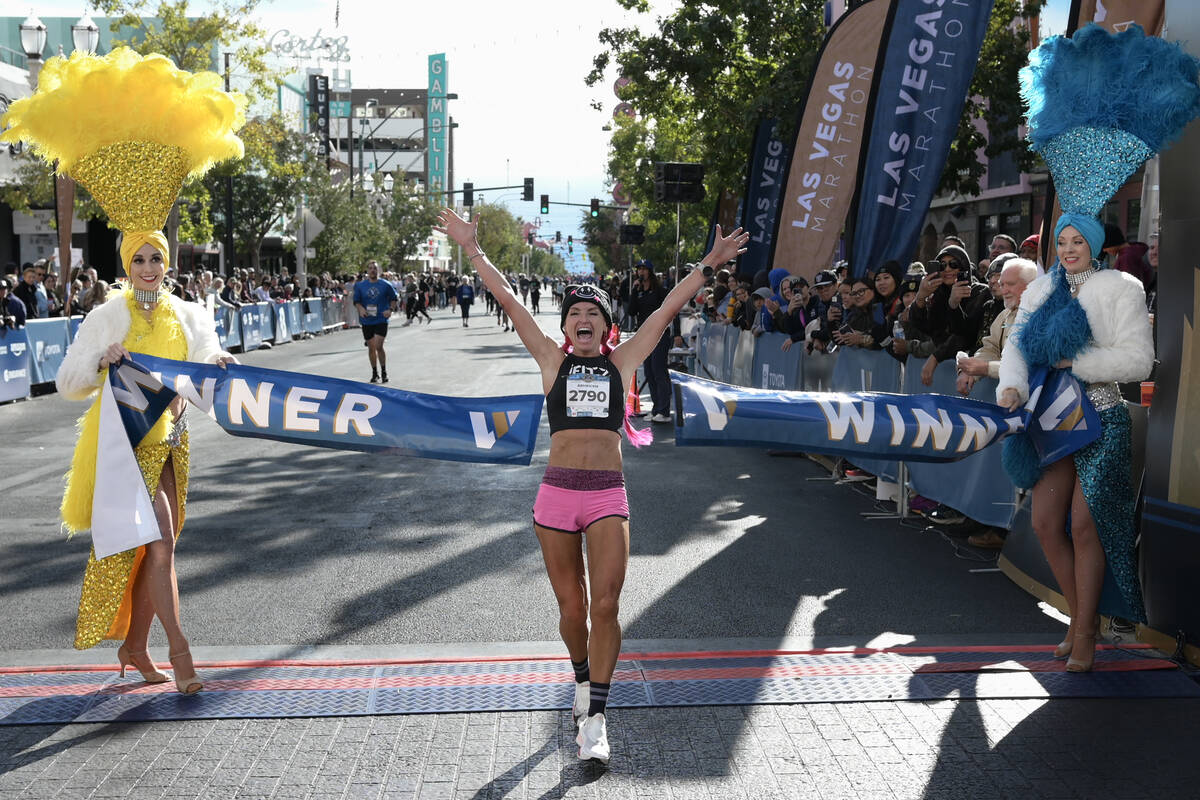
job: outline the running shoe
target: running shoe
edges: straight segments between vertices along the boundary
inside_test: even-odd
[[[610,749],[607,737],[605,715],[601,713],[587,717],[580,727],[576,739],[579,749],[579,758],[584,760],[595,759],[605,764],[610,761]]]
[[[590,681],[585,681],[576,685],[572,711],[574,723],[578,727],[583,719],[587,716],[590,700]]]
[[[655,414],[649,417],[650,421],[656,423],[668,423],[672,421],[672,417],[668,414]]]
[[[950,507],[943,504],[924,515],[927,520],[939,525],[958,525],[964,523],[967,519],[965,515]]]

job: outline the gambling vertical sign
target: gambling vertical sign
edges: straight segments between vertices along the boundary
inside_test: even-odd
[[[448,182],[448,158],[447,135],[448,131],[447,92],[447,65],[445,53],[429,55],[428,60],[427,123],[426,181],[427,191],[432,194],[446,191]]]
[[[329,140],[330,110],[330,95],[329,78],[324,75],[309,75],[308,100],[310,112],[311,132],[317,135],[317,154],[327,160],[327,167],[331,156]]]

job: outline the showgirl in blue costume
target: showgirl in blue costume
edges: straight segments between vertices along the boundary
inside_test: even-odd
[[[1028,400],[1030,369],[1040,367],[1067,369],[1082,382],[1101,419],[1100,439],[1041,470],[1027,437],[1013,437],[1005,443],[1004,466],[1017,486],[1032,488],[1032,523],[1053,573],[1068,603],[1072,621],[1066,639],[1054,650],[1057,658],[1069,657],[1067,671],[1086,672],[1092,668],[1098,625],[1098,607],[1107,564],[1133,620],[1146,622],[1137,569],[1133,488],[1131,484],[1131,421],[1116,383],[1146,379],[1152,368],[1154,352],[1143,287],[1136,277],[1098,265],[1105,232],[1096,215],[1124,181],[1144,162],[1178,134],[1200,111],[1198,61],[1172,44],[1144,34],[1137,25],[1115,36],[1092,24],[1069,38],[1053,37],[1033,52],[1021,73],[1022,95],[1028,107],[1029,139],[1052,173],[1064,213],[1055,226],[1058,262],[1025,290],[1009,344],[1003,351],[997,395],[1000,405],[1016,410]]]

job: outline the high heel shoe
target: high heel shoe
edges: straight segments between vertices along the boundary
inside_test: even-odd
[[[1086,661],[1079,659],[1069,658],[1066,665],[1066,671],[1073,673],[1086,673],[1092,671],[1095,659],[1095,652],[1094,647],[1091,657]],[[1075,634],[1073,639],[1081,639],[1095,641],[1099,638],[1097,634],[1093,633],[1091,634]]]
[[[178,660],[187,659],[187,664],[192,665],[190,650],[185,650],[184,652],[176,654],[170,654],[169,658],[176,676],[174,681],[178,692],[184,694],[193,694],[199,692],[203,687],[203,683],[198,679],[193,666],[191,676],[182,679],[178,677],[180,670],[176,662]]]
[[[1053,652],[1053,657],[1058,660],[1066,659],[1072,651],[1073,647],[1073,636],[1069,636],[1056,646]]]
[[[120,677],[124,677],[127,667],[132,666],[139,672],[144,682],[151,684],[158,684],[166,682],[170,679],[165,673],[158,671],[151,659],[150,662],[151,666],[149,671],[144,670],[134,663],[133,659],[144,657],[148,658],[148,651],[143,651],[139,653],[131,653],[123,643],[118,649],[117,654],[120,667]]]

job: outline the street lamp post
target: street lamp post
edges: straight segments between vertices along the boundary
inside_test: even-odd
[[[368,136],[369,123],[366,113],[378,105],[378,100],[373,98],[365,100],[363,115],[360,119],[359,154],[359,175],[358,177],[360,185],[364,182],[365,143]],[[351,183],[351,196],[353,196],[353,180]]]
[[[72,38],[75,51],[81,51],[91,53],[95,53],[97,49],[100,35],[98,26],[86,11],[79,20],[72,25]]]
[[[38,75],[42,66],[42,55],[46,45],[47,35],[47,29],[44,23],[31,12],[29,16],[19,26],[21,45],[27,59],[30,86],[32,90],[36,91],[38,80]]]

